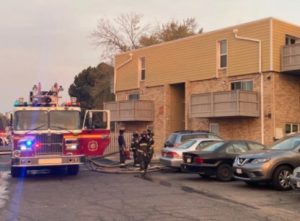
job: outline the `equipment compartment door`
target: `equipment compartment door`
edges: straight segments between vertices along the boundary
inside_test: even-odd
[[[81,149],[86,156],[102,156],[105,150],[108,146],[110,142],[110,115],[109,111],[103,110],[87,110],[84,117],[82,134],[79,137],[79,141]]]

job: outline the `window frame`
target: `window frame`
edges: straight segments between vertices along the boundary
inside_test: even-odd
[[[285,134],[291,134],[299,132],[299,124],[297,123],[286,123],[284,129]],[[287,126],[291,127],[290,128],[290,132],[287,132]],[[297,130],[294,130],[294,126],[298,127],[297,128]]]
[[[228,65],[228,43],[227,39],[222,39],[217,41],[218,49],[218,53],[217,57],[218,61],[218,69],[227,69]],[[225,48],[226,51],[224,52],[222,52],[222,43],[224,42],[226,43]],[[224,57],[225,55],[225,66],[222,66],[222,57]]]
[[[140,100],[140,95],[137,91],[136,93],[132,93],[127,95],[127,100]],[[135,96],[137,97],[134,97]]]
[[[139,77],[140,81],[145,81],[146,79],[146,59],[143,55],[143,57],[139,57]]]
[[[230,87],[231,91],[237,90],[248,91],[253,91],[253,87],[254,85],[253,80],[248,80],[249,79],[245,80],[238,80],[230,82]],[[245,85],[243,89],[243,84],[244,86],[247,82],[251,82],[251,90],[245,89]],[[233,84],[236,84],[234,83],[239,83],[241,84],[240,89],[233,89]]]
[[[285,45],[291,45],[296,44],[296,43],[299,38],[298,38],[294,36],[289,35],[285,35]]]

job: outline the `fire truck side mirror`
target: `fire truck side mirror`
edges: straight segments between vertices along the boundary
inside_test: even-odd
[[[89,129],[93,129],[93,113],[90,111],[89,110],[88,117],[88,127]]]

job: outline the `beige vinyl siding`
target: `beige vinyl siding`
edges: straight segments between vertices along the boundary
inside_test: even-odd
[[[257,73],[259,70],[259,59],[258,61],[259,53],[259,45],[257,42],[245,40],[235,39],[233,35],[229,43],[228,48],[228,67],[227,76],[233,76],[242,75],[252,73]],[[262,53],[262,71],[266,71],[269,70],[270,58],[269,59],[270,53],[269,54],[270,48],[270,25],[269,18],[258,23],[253,23],[246,26],[237,27],[238,29],[238,36],[256,39],[261,41]]]
[[[220,30],[206,33],[190,37],[140,49],[116,56],[116,67],[129,58],[129,53],[133,53],[133,60],[129,63],[117,71],[117,79],[116,90],[118,91],[134,89],[138,87],[138,81],[139,77],[138,68],[138,61],[139,57],[145,57],[146,61],[146,73],[145,86],[154,86],[209,79],[215,78],[217,70],[217,42],[221,40],[227,40],[228,48],[228,61],[227,76],[233,76],[254,73],[258,73],[258,45],[257,43],[234,39],[233,29],[237,28],[239,30],[238,34],[244,37],[257,38],[262,40],[263,70],[268,70],[270,60],[269,55],[270,45],[269,41],[270,31],[270,19],[265,19],[258,21],[249,23]]]
[[[154,86],[160,84],[165,84],[185,82],[185,81],[211,78],[215,76],[215,69],[216,63],[215,56],[215,44],[205,44],[206,41],[211,39],[205,38],[201,38],[203,40],[199,42],[200,38],[194,38],[194,39],[187,41],[181,41],[176,44],[172,44],[166,45],[162,48],[157,48],[152,55],[151,60],[149,57],[149,76],[147,80],[147,86]]]
[[[116,91],[125,90],[137,89],[138,87],[138,59],[135,54],[133,55],[132,60],[125,64],[126,65],[120,66],[130,59],[129,53],[125,53],[127,54],[118,55],[116,58],[116,68],[115,72],[116,76]]]
[[[285,36],[288,35],[294,36],[300,38],[300,27],[295,25],[289,24],[276,19],[273,19],[273,67],[274,71],[280,72],[281,70],[281,49],[285,44]]]

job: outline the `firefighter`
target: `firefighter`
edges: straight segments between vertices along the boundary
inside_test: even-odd
[[[153,147],[154,143],[154,134],[151,129],[148,128],[147,131],[148,138],[149,144],[150,159],[149,163],[150,163],[153,157],[154,151],[154,145]]]
[[[140,137],[139,143],[138,156],[138,160],[140,164],[140,168],[141,172],[145,175],[147,171],[147,169],[151,159],[150,156],[151,156],[150,147],[149,137],[147,133],[147,131],[143,131]]]
[[[120,129],[119,131],[118,142],[119,146],[120,162],[120,166],[125,166],[126,154],[126,144],[124,136],[124,129]]]
[[[139,141],[140,137],[139,139],[139,134],[136,132],[134,132],[132,136],[131,145],[131,150],[133,153],[133,157],[134,163],[133,161],[133,166],[137,166],[138,163],[139,165],[138,159],[138,155]]]

